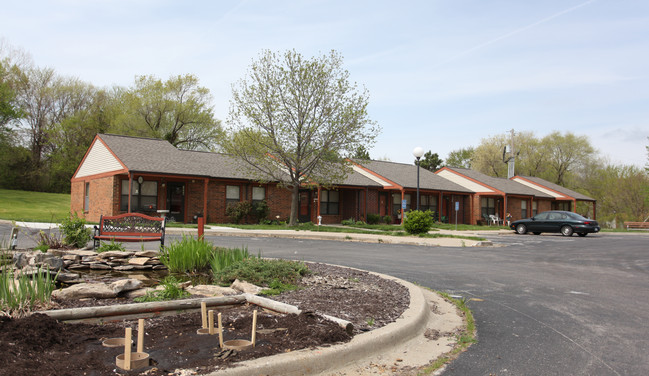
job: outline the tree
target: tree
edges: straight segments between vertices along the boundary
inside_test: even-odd
[[[299,189],[306,183],[329,186],[343,178],[350,170],[350,165],[346,158],[351,157],[361,146],[366,149],[373,143],[379,129],[375,122],[370,120],[367,112],[368,94],[365,89],[359,90],[356,84],[350,84],[348,72],[342,68],[343,58],[336,52],[307,59],[292,49],[281,54],[265,51],[252,64],[246,76],[233,86],[233,97],[228,122],[231,137],[223,141],[223,148],[246,162],[250,173],[261,181],[273,179],[292,191],[290,226],[297,223]]]
[[[450,167],[461,168],[467,169],[471,168],[471,163],[475,149],[472,147],[468,147],[455,150],[450,152],[446,160],[446,165]]]
[[[211,103],[211,97],[208,89],[200,86],[197,77],[189,74],[172,77],[164,82],[152,76],[142,76],[136,77],[135,86],[122,92],[122,107],[123,116],[119,119],[116,130],[121,134],[159,138],[167,140],[173,145],[181,148],[193,150],[201,149],[206,150],[214,150],[221,135],[221,123],[214,118]]]
[[[507,177],[507,165],[503,161],[503,150],[505,146],[509,144],[509,137],[503,134],[482,139],[479,146],[475,148],[471,164],[471,168],[475,170],[491,176],[500,177]]]
[[[360,145],[356,150],[351,158],[355,159],[364,160],[369,160],[371,159],[369,153],[366,148],[362,145]]]
[[[419,162],[420,167],[434,172],[443,166],[443,160],[439,158],[438,153],[432,153],[432,151],[428,151],[422,157]],[[415,160],[415,164],[417,164],[416,162]]]
[[[570,172],[589,161],[590,159],[595,158],[594,149],[590,144],[587,136],[577,136],[570,132],[563,135],[556,131],[544,137],[541,141],[541,145],[547,150],[547,160],[552,174],[553,180],[556,184],[564,185],[569,177],[567,176]]]

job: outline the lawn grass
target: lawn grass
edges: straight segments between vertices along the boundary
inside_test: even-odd
[[[24,191],[0,189],[0,219],[35,222],[58,223],[70,214],[70,194],[62,194]]]

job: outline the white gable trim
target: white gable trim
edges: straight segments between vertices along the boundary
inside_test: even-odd
[[[495,191],[473,181],[465,177],[453,172],[445,169],[437,172],[436,174],[475,193],[479,192],[482,193],[496,193]]]
[[[93,144],[82,164],[74,177],[79,178],[89,176],[118,171],[122,171],[124,168],[120,162],[111,152],[99,138]]]
[[[515,177],[511,180],[513,180],[519,183],[527,186],[531,188],[549,195],[555,198],[567,198],[567,196],[561,194],[555,191],[548,189],[536,184],[520,178]]]

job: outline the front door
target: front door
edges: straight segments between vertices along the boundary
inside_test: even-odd
[[[169,210],[167,217],[169,221],[181,222],[185,221],[184,215],[185,195],[185,184],[181,183],[169,182],[167,185],[167,210]]]
[[[387,197],[388,197],[386,193],[380,193],[379,196],[379,214],[381,217],[385,217],[388,213],[387,208],[388,208]]]
[[[299,191],[299,196],[298,220],[302,224],[311,221],[311,212],[310,207],[311,209],[310,191]]]

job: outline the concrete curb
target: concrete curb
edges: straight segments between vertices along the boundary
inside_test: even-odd
[[[255,374],[272,375],[303,375],[316,374],[344,366],[360,360],[376,353],[384,351],[404,343],[421,333],[426,327],[430,314],[430,310],[421,289],[410,283],[390,276],[373,273],[401,284],[408,288],[410,296],[410,306],[396,321],[381,328],[355,336],[350,342],[329,347],[319,348],[312,350],[302,350],[244,362],[235,367],[213,372],[207,375],[214,376],[246,376]]]

